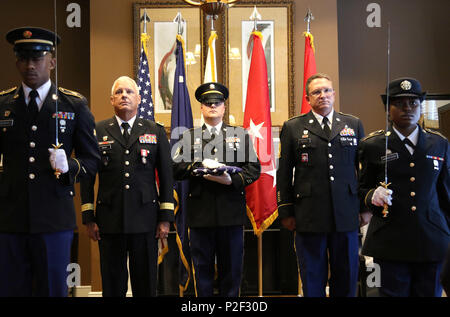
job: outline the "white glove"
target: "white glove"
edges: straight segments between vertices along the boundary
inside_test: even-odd
[[[373,205],[381,207],[385,204],[389,205],[390,207],[392,204],[392,196],[393,191],[389,189],[387,189],[381,186],[379,186],[374,192],[371,201]]]
[[[219,183],[225,185],[231,185],[232,182],[231,177],[227,172],[224,172],[222,175],[218,176],[208,174],[203,176],[205,179]]]
[[[202,162],[203,167],[212,169],[217,168],[224,166],[224,164],[223,164],[211,159],[204,159]]]
[[[56,171],[57,170],[64,174],[65,173],[69,171],[68,163],[65,151],[63,149],[59,149],[49,148],[48,150],[50,154],[49,160],[50,160],[51,167]]]

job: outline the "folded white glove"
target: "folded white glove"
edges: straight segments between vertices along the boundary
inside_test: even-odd
[[[204,159],[202,162],[203,167],[212,169],[217,168],[224,166],[224,164],[223,164],[211,159]]]
[[[225,185],[231,185],[232,182],[231,177],[227,172],[224,172],[223,174],[219,176],[213,175],[208,174],[203,176],[205,179],[219,183]]]
[[[390,206],[392,205],[392,196],[393,191],[389,189],[387,189],[381,186],[379,186],[374,192],[373,196],[371,201],[373,205],[381,207],[385,204],[386,204]]]
[[[69,170],[67,158],[64,149],[59,149],[49,148],[48,150],[50,154],[49,160],[50,160],[51,167],[56,171],[57,170],[64,174],[65,173]]]

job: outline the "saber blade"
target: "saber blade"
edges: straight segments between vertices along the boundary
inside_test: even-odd
[[[385,154],[384,177],[384,181],[379,184],[387,190],[390,183],[388,183],[388,172],[387,168],[388,162],[388,139],[389,135],[388,131],[389,127],[389,94],[390,72],[390,22],[388,22],[387,27],[387,79],[386,92],[385,115],[386,113],[385,120]],[[389,215],[388,206],[385,202],[383,209],[382,214],[385,219]]]
[[[55,59],[55,92],[53,96],[53,98],[55,101],[55,129],[56,133],[55,134],[55,144],[52,144],[52,145],[56,151],[58,149],[63,145],[59,143],[59,131],[58,108],[58,65],[57,42],[57,9],[56,0],[54,0],[54,37]],[[54,173],[55,176],[58,180],[61,174],[61,170],[57,169],[56,169]]]

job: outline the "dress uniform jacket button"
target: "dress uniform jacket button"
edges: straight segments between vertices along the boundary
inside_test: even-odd
[[[34,178],[35,180],[35,174],[31,173],[29,174],[29,178],[33,180]]]
[[[69,192],[70,196],[73,196],[74,195],[73,191],[71,191]]]
[[[35,125],[34,124],[31,128],[32,131],[36,131],[37,130],[37,126]]]
[[[125,173],[125,177],[129,178],[128,177],[131,175],[129,173]]]
[[[127,151],[126,149],[125,154],[129,154],[130,153],[128,149]]]
[[[333,169],[334,167],[335,166],[331,165],[330,164],[329,169]]]
[[[332,175],[330,178],[331,181],[334,181],[334,177]]]
[[[30,142],[29,146],[31,147],[29,148],[35,148],[35,142]]]
[[[410,180],[412,182],[414,182],[415,181],[415,177],[411,177]]]
[[[414,192],[412,192],[410,193],[411,197],[413,197],[417,194]]]
[[[125,185],[125,189],[127,189],[127,190],[131,187],[128,185],[129,184]]]
[[[328,147],[331,147],[332,146],[331,143],[328,143]]]
[[[330,153],[329,155],[328,153],[328,157],[331,158],[334,156]]]
[[[129,166],[128,165],[130,164],[129,161],[125,161],[125,165]]]
[[[35,158],[34,157],[30,157],[29,160],[30,163],[34,163],[35,162]]]
[[[411,209],[411,211],[416,211],[416,206],[412,206]]]
[[[410,167],[414,167],[415,165],[412,161],[409,165]]]

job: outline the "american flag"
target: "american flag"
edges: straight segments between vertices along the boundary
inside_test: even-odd
[[[147,55],[142,45],[141,50],[139,67],[138,76],[138,82],[137,82],[141,98],[141,102],[138,109],[138,117],[154,121],[154,107],[152,97],[149,69]]]
[[[137,81],[140,97],[141,95],[141,102],[139,106],[137,115],[139,118],[148,120],[155,121],[154,114],[154,107],[152,97],[152,93],[149,69],[148,60],[145,48],[150,37],[145,33],[141,33],[141,48],[140,57],[139,68],[137,76]],[[164,239],[158,239],[158,265],[163,261],[165,255],[168,251],[168,243],[166,238]],[[155,168],[155,172],[156,184],[159,191],[159,182],[158,173]]]

